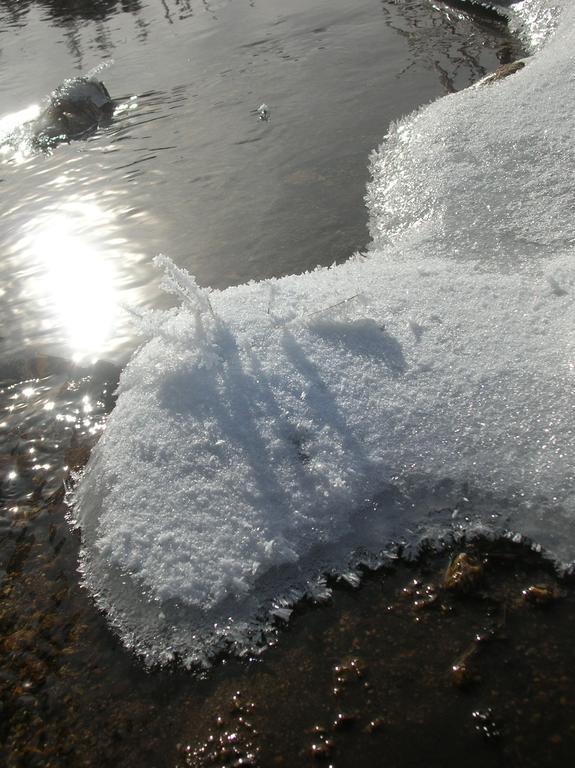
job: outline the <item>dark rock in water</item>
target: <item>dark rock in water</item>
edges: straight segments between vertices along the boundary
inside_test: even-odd
[[[545,584],[538,583],[540,584],[534,584],[523,590],[522,593],[524,600],[529,603],[539,606],[546,606],[556,601],[560,596],[560,591],[555,585]]]
[[[110,120],[115,106],[105,86],[101,81],[87,77],[78,77],[66,81],[52,92],[47,106],[32,124],[34,143],[42,147],[48,147],[60,142],[85,137]]]

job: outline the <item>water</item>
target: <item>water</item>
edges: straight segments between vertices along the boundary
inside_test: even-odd
[[[121,364],[136,342],[124,305],[157,306],[162,302],[151,260],[160,251],[191,271],[201,284],[219,288],[247,281],[297,272],[343,260],[367,244],[367,216],[363,201],[369,153],[381,140],[390,122],[433,98],[472,83],[510,53],[503,26],[474,23],[469,17],[433,7],[424,0],[396,2],[329,0],[181,2],[143,3],[51,3],[0,3],[0,42],[4,67],[0,82],[1,112],[5,120],[40,101],[63,80],[108,62],[99,75],[120,105],[112,124],[85,140],[59,146],[50,156],[5,149],[0,167],[2,230],[0,234],[2,305],[2,358],[29,356],[39,351],[86,363],[101,357]],[[256,110],[264,101],[270,109],[271,120],[260,120]]]

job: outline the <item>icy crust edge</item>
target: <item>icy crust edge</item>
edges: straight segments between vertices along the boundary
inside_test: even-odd
[[[411,562],[417,560],[423,550],[439,554],[449,548],[471,544],[476,540],[494,540],[503,538],[529,548],[551,563],[560,578],[575,573],[575,563],[562,563],[539,544],[523,534],[512,529],[492,527],[479,520],[473,522],[450,524],[445,520],[445,529],[435,535],[430,529],[416,538],[393,541],[377,553],[363,547],[357,548],[335,565],[333,552],[329,561],[315,567],[308,575],[304,584],[286,588],[273,596],[262,597],[247,620],[221,620],[208,625],[206,616],[187,612],[186,607],[179,605],[147,605],[139,615],[134,612],[143,596],[128,577],[113,567],[106,567],[91,560],[89,551],[83,547],[80,552],[79,570],[82,584],[90,593],[97,606],[106,616],[107,622],[126,648],[137,655],[148,668],[177,664],[198,675],[204,674],[220,658],[231,655],[241,658],[255,658],[276,643],[279,630],[290,621],[295,608],[301,603],[320,604],[331,601],[334,588],[339,584],[358,589],[367,574],[391,567],[400,560]]]
[[[542,47],[553,34],[557,26],[561,8],[561,0],[506,0],[498,2],[498,0],[458,0],[462,6],[484,8],[508,20],[510,31],[521,39],[527,49],[532,53]]]
[[[440,98],[391,123],[380,146],[372,150],[369,159],[369,179],[364,200],[369,213],[370,252],[396,245],[409,229],[425,233],[432,220],[443,217],[443,199],[454,196],[461,190],[441,186],[443,179],[436,181],[434,164],[429,161],[427,177],[417,172],[417,161],[412,161],[411,153],[415,149],[415,157],[421,162],[424,155],[421,148],[430,138],[423,132],[418,133],[419,122],[428,120],[431,111],[435,112],[439,121],[448,108],[448,103],[460,99],[462,112],[470,107],[469,94],[477,90],[477,101],[480,108],[483,88],[480,80],[466,89]],[[557,31],[564,11],[565,0],[522,0],[518,2],[503,4],[478,0],[462,0],[467,4],[481,5],[496,10],[507,17],[510,30],[522,40],[526,48],[533,56],[546,47]],[[462,121],[463,135],[455,136],[447,126],[443,141],[451,141],[451,149],[464,155],[466,141],[473,131],[473,113],[469,122]],[[437,138],[432,136],[428,147],[430,154],[443,149],[436,146]],[[468,182],[472,187],[477,179],[472,177]],[[497,91],[492,88],[490,96],[495,97]],[[470,243],[463,243],[471,252]],[[494,158],[495,162],[500,162],[501,158]]]
[[[557,29],[562,9],[560,3],[553,0],[522,0],[512,5],[508,14],[510,31],[521,39],[529,52],[534,53],[542,48],[550,39]]]

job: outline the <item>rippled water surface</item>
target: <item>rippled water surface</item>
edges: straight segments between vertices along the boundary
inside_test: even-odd
[[[510,54],[504,26],[477,21],[422,0],[276,0],[53,2],[35,2],[0,2],[0,108],[4,133],[63,80],[108,63],[98,74],[118,104],[113,122],[85,140],[60,145],[49,155],[5,144],[0,159],[2,229],[0,233],[3,356],[29,356],[38,350],[85,362],[101,357],[121,362],[136,341],[123,305],[156,305],[162,302],[151,260],[162,251],[195,274],[201,284],[219,288],[245,281],[296,272],[342,260],[367,244],[367,214],[363,202],[369,151],[379,144],[390,122],[444,92],[467,86]],[[260,120],[256,110],[263,102],[269,106],[270,121]]]

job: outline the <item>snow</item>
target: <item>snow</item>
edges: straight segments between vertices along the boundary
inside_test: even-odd
[[[527,0],[511,7],[512,21],[531,34],[534,54],[518,74],[441,99],[394,125],[371,160],[373,178],[367,192],[373,242],[368,252],[329,269],[212,292],[200,289],[193,278],[162,257],[166,289],[181,296],[181,308],[138,315],[137,322],[148,339],[122,373],[117,405],[73,495],[73,513],[83,535],[82,567],[85,581],[126,644],[154,663],[177,657],[187,664],[206,664],[224,648],[251,653],[275,619],[288,620],[294,601],[329,598],[326,572],[357,585],[361,563],[372,568],[394,555],[398,542],[415,550],[422,540],[480,530],[531,539],[565,568],[575,561],[574,272],[573,268],[575,132],[571,101],[575,72],[575,10],[564,0],[554,8],[541,0]]]

